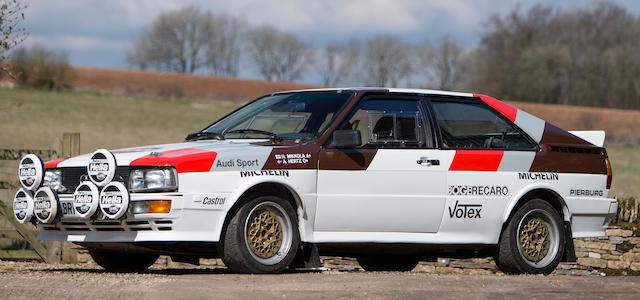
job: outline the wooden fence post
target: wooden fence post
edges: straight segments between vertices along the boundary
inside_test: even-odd
[[[76,156],[80,154],[80,133],[63,133],[63,136],[60,149],[60,153],[61,157]]]
[[[63,263],[77,263],[77,252],[72,247],[71,243],[66,242],[48,241],[50,260]],[[59,151],[61,157],[75,156],[80,155],[80,133],[63,133],[63,135]]]

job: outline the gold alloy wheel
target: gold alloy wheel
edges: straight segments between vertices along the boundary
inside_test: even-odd
[[[549,229],[547,223],[542,219],[537,216],[526,221],[522,226],[518,237],[519,241],[519,247],[522,254],[526,259],[532,262],[538,262],[547,256],[550,248],[551,240]]]
[[[251,251],[258,257],[266,259],[275,256],[280,249],[283,242],[283,233],[282,226],[278,217],[275,213],[269,210],[261,210],[251,215],[246,228],[246,237],[247,243]]]

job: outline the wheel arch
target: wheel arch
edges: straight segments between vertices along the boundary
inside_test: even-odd
[[[253,182],[244,185],[237,189],[230,198],[233,200],[231,206],[227,211],[220,232],[219,240],[224,236],[228,224],[235,214],[241,207],[245,203],[258,196],[274,196],[282,198],[288,201],[296,211],[298,227],[301,239],[302,239],[304,232],[302,225],[301,218],[306,218],[306,212],[304,208],[302,200],[298,192],[286,182],[275,180],[267,180],[263,181]]]
[[[502,221],[504,225],[509,221],[514,212],[528,201],[537,198],[546,201],[554,207],[560,215],[563,221],[570,221],[571,214],[567,205],[563,198],[552,186],[545,184],[533,184],[521,190],[513,199],[505,211]]]

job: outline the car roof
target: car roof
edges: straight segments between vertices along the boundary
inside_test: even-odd
[[[371,87],[342,87],[338,88],[324,88],[312,89],[294,90],[277,92],[272,94],[279,94],[297,92],[310,92],[333,91],[337,92],[342,91],[387,91],[391,93],[410,94],[440,95],[452,96],[467,97],[474,97],[474,94],[470,93],[456,92],[436,90],[426,89],[393,88]]]

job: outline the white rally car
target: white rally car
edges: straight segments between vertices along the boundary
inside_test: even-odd
[[[604,144],[604,132],[568,132],[512,106],[483,95],[425,90],[370,88],[344,88],[273,93],[253,101],[179,143],[107,151],[102,149],[93,153],[44,163],[35,155],[28,155],[20,162],[20,180],[24,188],[17,192],[14,201],[15,217],[21,222],[34,222],[40,230],[38,239],[70,241],[87,248],[96,262],[108,270],[123,271],[144,270],[162,254],[171,255],[174,260],[195,263],[202,257],[220,257],[232,271],[255,273],[279,272],[291,267],[318,266],[318,255],[354,256],[365,270],[411,270],[420,260],[441,256],[493,256],[501,270],[510,273],[551,273],[561,260],[575,260],[572,238],[601,236],[617,210],[617,201],[608,197],[612,176]]]

